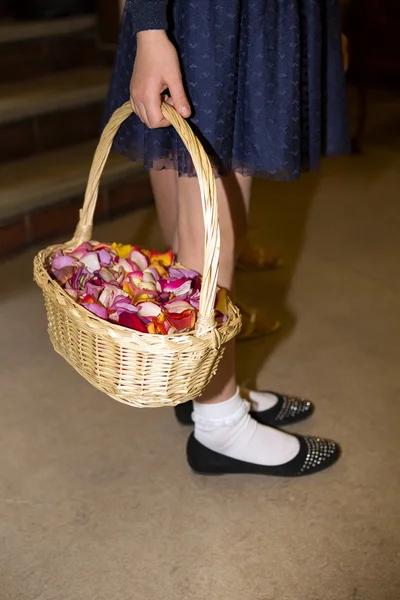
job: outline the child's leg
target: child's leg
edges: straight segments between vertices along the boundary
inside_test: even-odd
[[[151,184],[164,239],[167,245],[173,248],[175,252],[178,252],[177,243],[178,232],[177,228],[178,220],[178,176],[175,170],[165,170],[161,171],[150,171]],[[242,243],[243,245],[247,229],[248,213],[250,201],[250,195],[252,179],[235,174],[233,174],[228,177],[218,180],[230,197],[240,198],[240,202],[237,201],[231,202],[232,208],[236,213],[236,221],[240,223]],[[201,205],[197,207],[201,212]],[[236,251],[237,255],[240,249],[240,247]],[[198,187],[197,179],[193,180],[197,182]]]
[[[173,249],[176,254],[177,251],[177,237],[178,233],[177,229],[178,217],[178,175],[176,171],[171,169],[159,171],[151,170],[150,175],[151,185],[164,240],[168,247]]]
[[[274,466],[289,463],[295,458],[295,465],[287,468],[296,470],[298,461],[308,460],[308,451],[300,450],[299,439],[284,432],[258,423],[248,413],[249,406],[239,393],[235,376],[235,344],[233,340],[228,346],[217,373],[201,398],[193,403],[193,411],[195,447],[192,442],[188,448],[188,460],[194,466],[205,448],[224,456],[227,461],[234,459],[253,465]],[[197,179],[180,178],[175,181],[177,188],[177,201],[175,205],[173,190],[168,198],[163,192],[158,198],[158,209],[164,232],[169,236],[173,230],[172,213],[177,221],[178,256],[181,263],[200,272],[203,270],[204,232],[200,195]],[[219,284],[233,292],[235,257],[245,236],[247,222],[243,215],[243,210],[250,195],[251,179],[235,175],[217,181],[219,211],[221,235],[221,250]],[[323,447],[319,450],[321,466],[327,459],[326,466],[334,461],[337,451],[334,445],[328,448],[324,442],[315,441]],[[174,177],[169,174],[152,175],[164,193],[167,186],[174,190]],[[207,472],[208,466],[203,462],[202,468]]]
[[[217,184],[221,238],[221,247],[219,277],[219,285],[228,289],[232,294],[234,286],[234,276],[235,258],[245,238],[247,223],[245,209],[245,203],[249,202],[251,187],[251,178],[231,174],[229,177],[217,179]],[[204,229],[199,187],[197,179],[184,177],[178,179],[178,228],[179,262],[202,273],[203,268],[204,246]],[[235,357],[234,342],[227,347],[218,370],[218,376],[214,377],[201,401],[219,402],[231,397],[236,393],[237,385],[235,375]]]
[[[204,394],[194,404],[195,438],[200,444],[225,456],[253,463],[269,465],[278,465],[292,460],[300,450],[297,438],[275,429],[259,424],[249,416],[247,403],[239,396],[235,373],[235,345],[234,341],[228,345],[218,370]],[[245,236],[246,222],[241,215],[244,210],[244,194],[250,195],[251,179],[232,175],[227,178],[219,178],[217,182],[221,244],[219,284],[232,292],[234,285],[235,253],[240,247]],[[203,268],[204,242],[204,229],[199,188],[197,179],[183,177],[178,180],[178,251],[179,262],[190,268],[202,272]]]

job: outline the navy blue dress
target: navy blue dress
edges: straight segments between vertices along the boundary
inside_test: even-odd
[[[349,142],[345,85],[341,48],[341,22],[338,0],[169,0],[128,0],[122,22],[118,50],[107,104],[106,117],[129,98],[129,87],[136,50],[135,33],[140,30],[168,28],[169,35],[177,47],[181,62],[184,82],[193,111],[190,121],[221,173],[232,169],[243,174],[286,180],[298,178],[302,168],[316,170],[322,155],[335,156],[349,151]],[[113,148],[136,161],[142,161],[147,169],[175,168],[182,175],[194,175],[193,164],[174,129],[148,130],[134,114],[121,128]]]

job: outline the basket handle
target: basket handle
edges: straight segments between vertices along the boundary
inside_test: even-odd
[[[217,334],[214,309],[217,286],[220,248],[220,236],[216,182],[209,159],[203,147],[188,124],[173,107],[163,102],[161,108],[163,115],[173,126],[179,134],[191,157],[196,170],[200,188],[205,230],[204,266],[196,333],[200,336],[213,329],[215,333],[214,339],[215,347],[219,347],[219,338]],[[120,126],[133,112],[129,101],[114,112],[110,120],[103,131],[94,156],[90,172],[83,206],[79,214],[79,221],[73,239],[66,245],[75,247],[81,243],[92,239],[93,220],[98,194],[100,178],[112,146],[113,140]]]

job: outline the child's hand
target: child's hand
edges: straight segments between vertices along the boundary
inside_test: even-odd
[[[190,117],[191,109],[184,90],[177,52],[164,31],[152,30],[137,33],[137,51],[130,88],[131,104],[134,111],[149,128],[167,127],[171,124],[163,116],[161,110],[161,96],[168,87],[171,97],[168,102],[185,118]]]
[[[348,41],[347,37],[343,34],[342,35],[342,51],[343,59],[344,71],[347,72],[349,67],[348,43]]]

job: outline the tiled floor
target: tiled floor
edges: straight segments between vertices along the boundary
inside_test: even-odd
[[[253,212],[254,236],[282,252],[286,267],[273,273],[240,275],[239,289],[244,299],[278,314],[285,325],[281,334],[266,340],[238,346],[238,373],[241,380],[254,380],[259,386],[297,392],[311,397],[318,404],[315,416],[296,430],[330,436],[343,443],[344,456],[334,468],[313,477],[295,480],[242,477],[201,478],[189,472],[184,455],[188,432],[176,423],[171,410],[134,410],[112,401],[90,387],[53,352],[48,341],[41,297],[31,278],[32,251],[0,266],[0,370],[2,398],[0,405],[0,534],[1,600],[398,600],[400,593],[399,488],[400,228],[400,144],[382,137],[382,122],[365,154],[326,163],[320,176],[305,176],[298,184],[255,183]],[[99,227],[96,238],[129,240],[152,246],[160,241],[153,211],[147,210]]]

